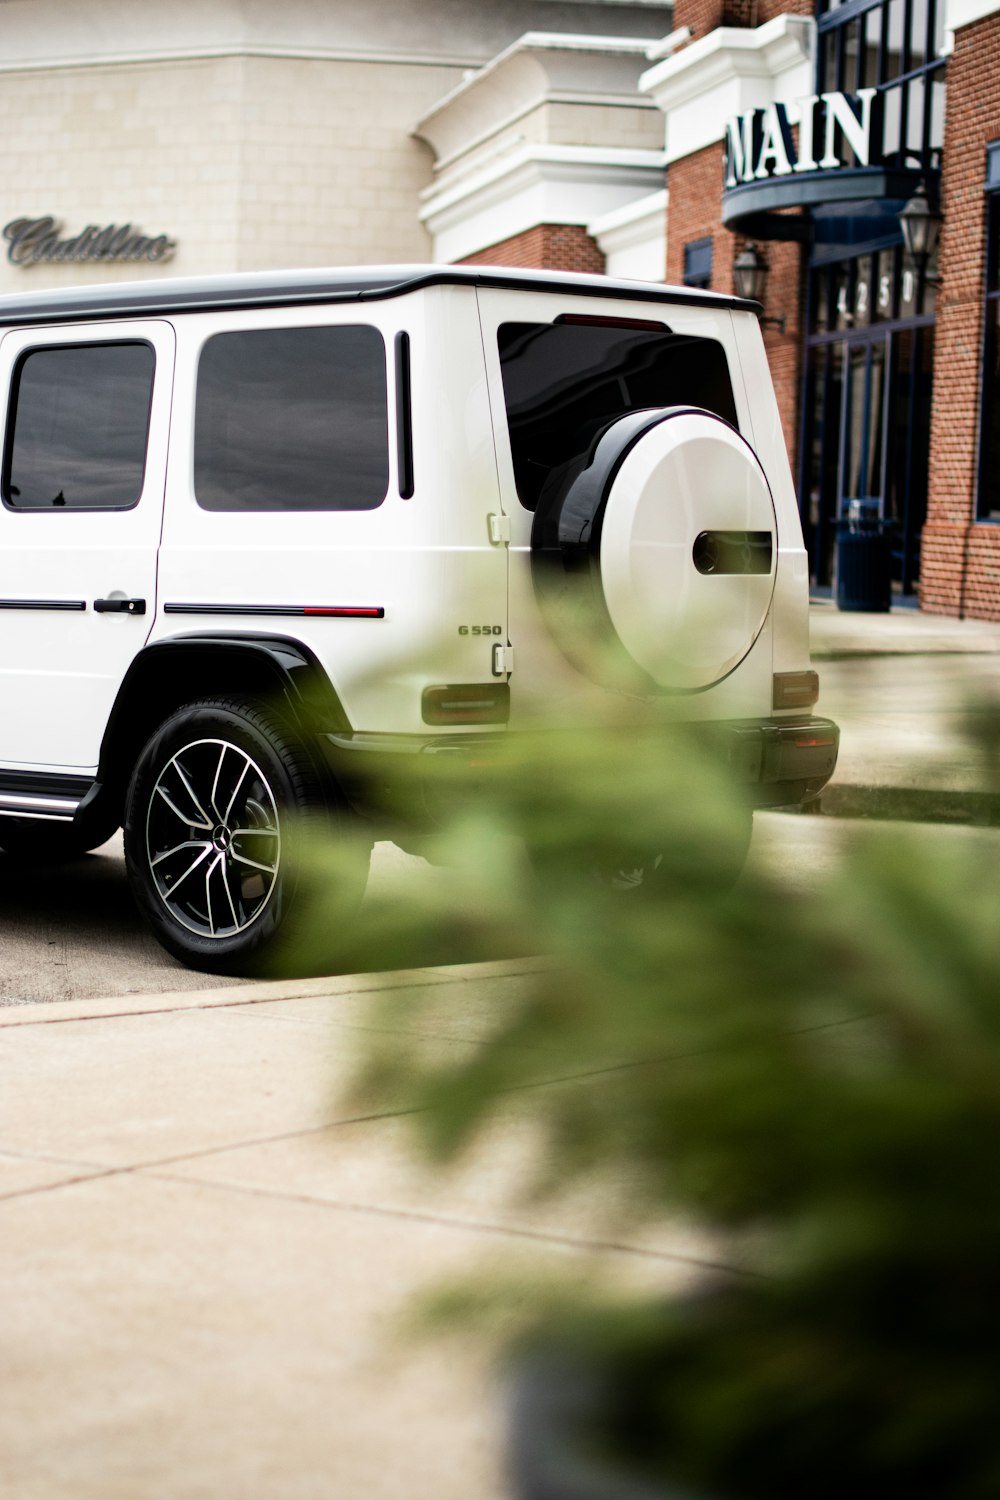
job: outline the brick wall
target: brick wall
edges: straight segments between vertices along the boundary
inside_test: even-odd
[[[720,26],[748,26],[752,24],[752,15],[754,8],[754,0],[676,0],[674,8],[674,25],[677,30],[686,25],[690,27],[695,36],[702,37]]]
[[[757,10],[755,24],[762,25],[782,14],[791,14],[799,16],[811,16],[815,14],[816,7],[812,0],[760,0]]]
[[[713,244],[712,290],[734,292],[733,263],[748,241],[723,227],[721,198],[723,181],[722,144],[711,146],[671,164],[669,171],[669,217],[667,243],[667,283],[682,284],[685,243],[711,236]],[[775,241],[757,246],[769,269],[764,291],[765,313],[770,317],[785,317],[785,332],[770,326],[762,328],[793,473],[796,464],[801,366],[802,252],[796,243]]]
[[[713,243],[712,289],[729,291],[732,285],[731,275],[735,237],[723,229],[721,217],[721,196],[723,184],[721,144],[707,147],[671,164],[668,171],[669,206],[668,211],[666,278],[668,283],[682,284],[685,244],[711,235]]]
[[[459,263],[570,271],[602,274],[605,269],[605,258],[595,242],[580,225],[542,224],[466,257]]]
[[[1000,136],[997,96],[1000,91],[1000,16],[994,15],[957,32],[955,50],[948,63],[947,100],[942,189],[943,225],[940,252],[942,283],[939,294],[935,340],[934,397],[931,432],[928,520],[923,533],[920,596],[923,610],[1000,620],[1000,526],[975,523],[986,220],[984,185],[987,142]]]
[[[702,37],[717,27],[757,27],[782,14],[813,15],[815,10],[813,0],[675,0],[674,13],[674,28],[689,26],[696,37]]]
[[[803,248],[796,242],[773,241],[758,248],[769,265],[763,296],[766,316],[785,319],[784,330],[764,325],[764,339],[793,475],[797,474],[798,445],[803,349],[805,265]]]

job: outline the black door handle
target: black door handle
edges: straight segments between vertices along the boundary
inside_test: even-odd
[[[94,611],[98,613],[108,613],[115,612],[138,616],[146,613],[146,601],[142,598],[103,598],[93,601]]]

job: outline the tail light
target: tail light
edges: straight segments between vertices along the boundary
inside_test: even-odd
[[[507,723],[510,713],[510,686],[504,683],[433,686],[425,689],[422,696],[422,715],[424,722],[431,725],[488,724]]]
[[[774,710],[812,708],[819,698],[819,676],[814,670],[807,671],[779,673],[773,675],[772,705]]]

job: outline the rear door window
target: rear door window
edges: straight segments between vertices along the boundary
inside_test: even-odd
[[[197,504],[209,511],[359,511],[379,507],[388,492],[389,464],[385,345],[380,331],[366,324],[231,331],[208,338],[200,356],[196,400],[194,482]]]
[[[681,405],[706,408],[736,427],[737,417],[726,354],[717,340],[673,333],[666,325],[581,318],[545,323],[503,323],[498,330],[499,350],[516,488],[522,506],[535,511],[542,490],[551,478],[584,461],[608,424],[634,410]]]
[[[3,503],[16,510],[63,510],[125,509],[137,504],[143,487],[155,360],[152,347],[143,341],[43,347],[29,350],[19,360],[13,373],[8,443],[3,474]]]

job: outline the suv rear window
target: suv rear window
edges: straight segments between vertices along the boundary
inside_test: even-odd
[[[738,426],[726,354],[716,340],[675,334],[665,325],[634,325],[583,319],[542,324],[506,322],[497,332],[517,494],[524,508],[535,510],[544,484],[575,462],[583,463],[598,435],[613,421],[634,410],[675,405],[698,406]]]
[[[215,335],[206,342],[199,361],[195,425],[194,487],[199,506],[211,511],[287,511],[366,510],[380,506],[387,492],[389,473],[385,346],[379,330],[365,325],[237,331]]]

